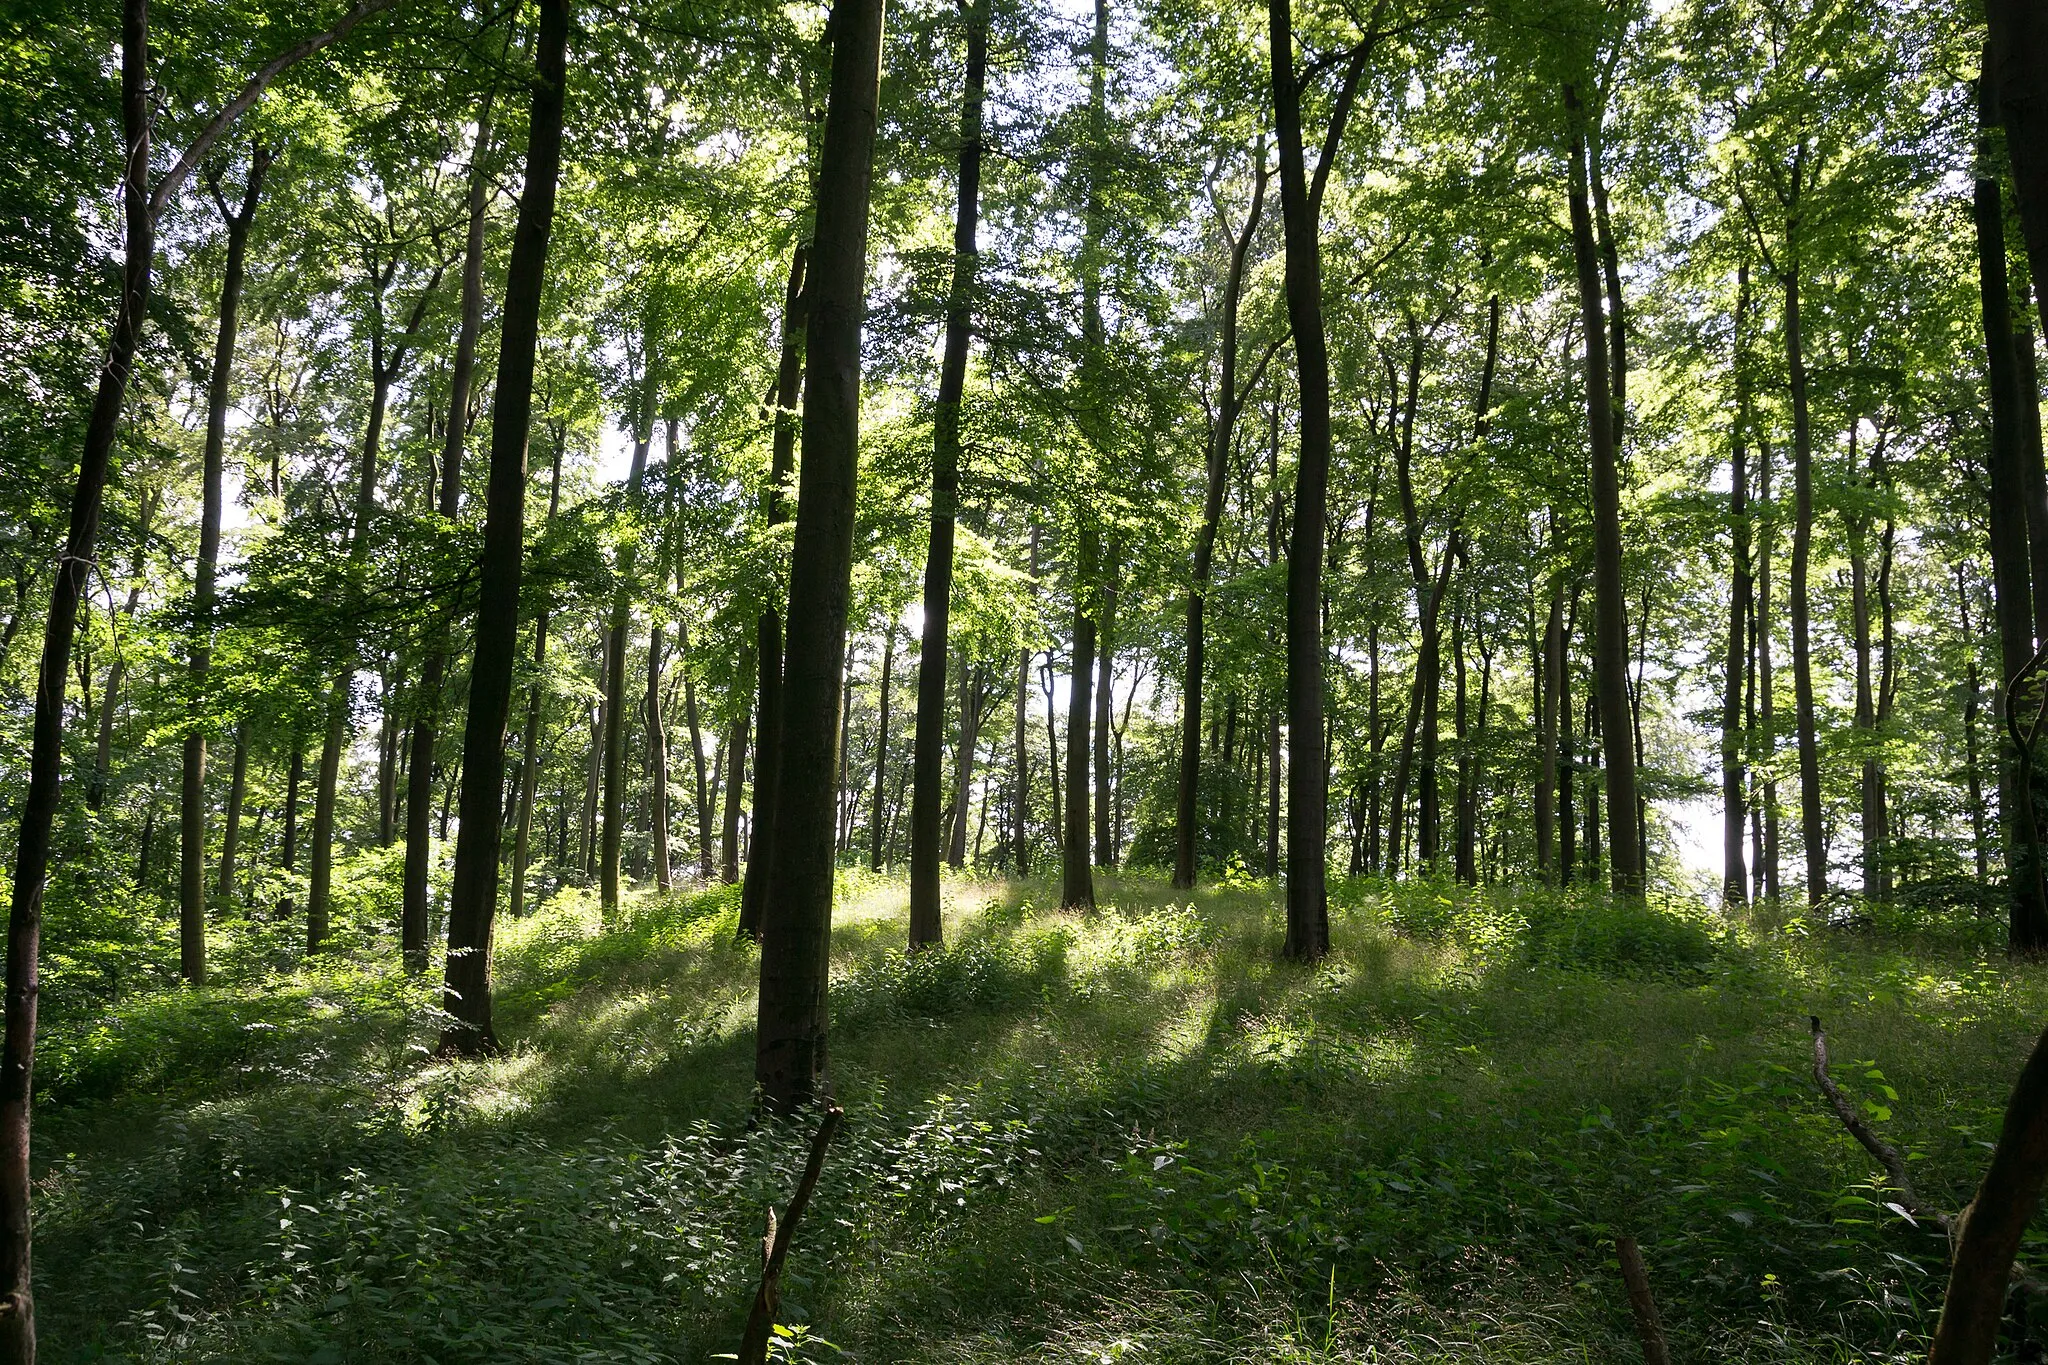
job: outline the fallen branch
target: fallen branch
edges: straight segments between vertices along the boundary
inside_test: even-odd
[[[1638,1245],[1632,1236],[1620,1236],[1616,1242],[1622,1276],[1647,1365],[1670,1365],[1670,1355],[1649,1283],[1647,1269]]]
[[[740,1365],[764,1365],[780,1299],[780,1277],[793,1235],[817,1185],[828,1146],[843,1118],[843,1110],[835,1105],[826,1109],[819,1129],[812,1143],[805,1169],[785,1214],[778,1220],[771,1205],[763,1247],[764,1258],[763,1271],[737,1358]]]
[[[1843,1126],[1881,1165],[1899,1199],[1891,1206],[1914,1223],[1930,1222],[1953,1241],[1956,1221],[1949,1215],[1926,1207],[1919,1199],[1901,1154],[1876,1134],[1857,1112],[1829,1075],[1829,1054],[1825,1035],[1819,1016],[1810,1016],[1813,1045],[1813,1074],[1817,1084]]]

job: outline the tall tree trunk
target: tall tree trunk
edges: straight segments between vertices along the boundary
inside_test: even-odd
[[[774,839],[780,765],[783,706],[783,620],[772,592],[756,623],[757,709],[751,831],[738,926],[739,937],[760,940]],[[809,295],[804,287],[811,248],[800,242],[793,250],[785,297],[770,476],[762,497],[763,516],[769,530],[788,521],[790,510],[784,490],[795,470],[797,404],[804,399],[805,348],[809,322]]]
[[[951,586],[953,581],[955,524],[959,509],[960,416],[971,340],[978,239],[984,92],[988,45],[989,6],[986,0],[962,0],[961,13],[965,28],[965,84],[959,124],[960,140],[952,270],[935,418],[932,502],[923,591],[923,633],[919,657],[914,736],[909,911],[909,943],[915,949],[941,943],[940,880],[943,746],[945,729]],[[971,749],[969,718],[962,712],[962,749]]]
[[[230,788],[224,813],[222,847],[215,897],[225,909],[229,907],[234,899],[241,817],[247,789],[248,745],[247,726],[246,722],[237,727],[231,766]]]
[[[1883,830],[1876,800],[1876,700],[1873,673],[1874,646],[1870,602],[1871,592],[1868,549],[1869,517],[1859,511],[1846,517],[1851,571],[1851,630],[1855,669],[1855,701],[1854,726],[1864,752],[1861,767],[1859,816],[1863,889],[1865,899],[1881,899]],[[1856,417],[1850,431],[1850,458],[1854,463],[1861,419]]]
[[[1608,816],[1609,865],[1612,888],[1618,895],[1639,895],[1644,887],[1636,827],[1638,807],[1628,686],[1628,636],[1622,567],[1618,457],[1601,282],[1588,199],[1587,164],[1588,119],[1571,86],[1564,91],[1572,137],[1569,200],[1585,348],[1585,370],[1594,518],[1595,638],[1595,692],[1599,701]]]
[[[1028,725],[1028,698],[1032,653],[1029,649],[1021,651],[1014,706],[1014,751],[1012,816],[1013,864],[1014,874],[1019,878],[1027,877],[1030,871],[1029,824],[1030,763]]]
[[[1115,566],[1118,556],[1116,545],[1110,545],[1106,558],[1097,655],[1097,682],[1093,696],[1095,708],[1092,734],[1094,857],[1096,866],[1113,867],[1115,838],[1113,792],[1114,771],[1110,753],[1113,735],[1114,641],[1117,591]]]
[[[614,591],[606,640],[599,874],[601,912],[608,923],[618,913],[621,896],[621,862],[625,817],[625,659],[631,627],[631,587],[637,547],[630,542],[620,547],[617,566],[618,584]],[[651,441],[658,377],[656,342],[650,317],[643,353],[645,371],[635,413],[632,451],[626,491],[630,502],[637,503],[643,487],[646,461]]]
[[[1578,827],[1574,815],[1578,800],[1577,788],[1579,769],[1574,737],[1575,720],[1571,694],[1572,672],[1570,644],[1576,628],[1581,586],[1575,583],[1557,638],[1557,670],[1558,758],[1559,844],[1558,849],[1559,885],[1570,885],[1577,875]]]
[[[733,723],[732,736],[728,744],[721,839],[720,879],[728,886],[741,881],[740,822],[742,790],[745,784],[751,711],[750,705],[742,688],[741,710]]]
[[[1100,531],[1091,509],[1077,508],[1072,586],[1074,615],[1069,690],[1065,807],[1062,834],[1062,907],[1095,909],[1090,835],[1090,737],[1099,614]],[[1105,226],[1107,127],[1106,99],[1109,50],[1107,0],[1095,0],[1088,104],[1086,188],[1080,257],[1084,404],[1095,410],[1101,403],[1099,367],[1106,334],[1101,308],[1102,242]],[[1091,421],[1100,422],[1101,414],[1091,410]]]
[[[1176,848],[1172,885],[1180,890],[1194,887],[1196,877],[1199,824],[1200,759],[1205,645],[1205,610],[1228,476],[1229,456],[1237,422],[1264,361],[1242,387],[1238,381],[1238,320],[1250,247],[1263,213],[1269,177],[1263,136],[1254,151],[1253,197],[1244,223],[1233,239],[1220,307],[1219,376],[1216,405],[1207,444],[1203,512],[1193,552],[1192,582],[1186,605],[1183,655],[1181,732],[1176,803]]]
[[[1977,879],[1980,885],[1989,883],[1989,858],[1986,834],[1987,814],[1982,784],[1981,753],[1977,721],[1982,690],[1978,658],[1978,646],[1969,611],[1969,589],[1964,565],[1958,561],[1954,567],[1957,584],[1960,633],[1965,659],[1965,702],[1963,715],[1967,765],[1966,782],[1969,795],[1973,850]]]
[[[541,307],[563,140],[569,0],[539,0],[525,178],[508,266],[494,402],[478,614],[463,748],[460,822],[454,859],[443,1008],[450,1017],[441,1039],[442,1051],[464,1055],[497,1050],[491,995],[492,931],[500,864],[504,747],[517,649],[529,432]]]
[[[417,973],[427,970],[429,881],[433,851],[431,819],[443,688],[451,645],[445,627],[437,634],[422,663],[411,741],[406,800],[405,857],[402,877],[401,954],[407,971]],[[473,148],[467,197],[467,222],[461,289],[460,319],[451,371],[446,424],[439,469],[438,514],[452,523],[459,515],[462,486],[462,462],[469,425],[476,350],[482,326],[485,235],[491,181],[488,157],[494,88],[480,112]],[[523,866],[515,856],[513,913],[518,915],[523,894]]]
[[[282,821],[278,869],[289,878],[296,870],[300,793],[304,775],[305,743],[303,736],[295,733],[290,736],[291,751]],[[280,919],[289,918],[294,911],[294,899],[289,888],[280,900],[277,913]]]
[[[658,617],[651,626],[647,653],[643,713],[647,746],[645,758],[649,800],[649,827],[656,889],[665,892],[672,888],[673,874],[669,836],[670,813],[668,753],[661,693],[664,630]],[[678,622],[678,657],[685,671],[685,708],[691,734],[696,786],[696,803],[700,832],[700,871],[708,880],[712,856],[710,807],[705,787],[704,759],[693,686],[688,676],[683,624]],[[664,586],[667,576],[658,576]]]
[[[1538,755],[1535,807],[1536,868],[1544,881],[1555,884],[1561,881],[1556,845],[1560,739],[1559,731],[1560,701],[1564,686],[1564,601],[1560,567],[1553,565],[1544,575],[1548,583],[1548,605],[1536,672],[1541,680],[1538,705]],[[1554,507],[1549,513],[1549,531],[1553,560],[1560,556],[1562,535]]]
[[[1757,689],[1759,697],[1759,733],[1757,744],[1768,774],[1762,784],[1763,834],[1762,874],[1765,900],[1775,903],[1781,898],[1780,841],[1776,772],[1777,730],[1774,681],[1772,564],[1777,522],[1772,490],[1773,461],[1768,445],[1758,438],[1758,489],[1761,520],[1754,618],[1757,658]]]
[[[873,794],[870,824],[870,869],[878,873],[884,870],[886,858],[886,776],[891,718],[890,710],[896,623],[892,618],[884,627],[884,648],[878,691],[878,727],[873,772]]]
[[[221,286],[217,335],[207,393],[207,421],[202,460],[202,514],[195,566],[188,673],[194,711],[202,708],[211,659],[217,571],[224,498],[224,445],[248,237],[272,153],[262,146],[254,147],[240,208],[230,208],[213,176],[208,184],[227,227],[226,255]],[[180,973],[192,985],[205,985],[207,970],[205,927],[205,804],[206,736],[197,713],[188,717],[183,749],[180,812]]]
[[[387,345],[384,317],[384,292],[396,271],[398,247],[394,246],[390,266],[371,270],[376,311],[371,336],[370,365],[372,392],[362,445],[352,520],[348,535],[348,563],[351,574],[360,570],[368,555],[368,526],[375,507],[378,461],[391,390],[417,338],[444,269],[438,264],[417,296],[402,335]],[[306,935],[307,953],[319,952],[327,932],[340,766],[348,736],[355,664],[344,665],[330,695],[316,794]]]
[[[1090,840],[1089,804],[1090,731],[1096,642],[1096,618],[1089,599],[1095,589],[1097,556],[1093,528],[1084,524],[1079,530],[1073,578],[1074,614],[1072,657],[1067,715],[1064,829],[1062,843],[1062,908],[1095,909]]]
[[[1295,71],[1291,0],[1268,0],[1271,82],[1279,156],[1285,264],[1284,290],[1296,356],[1300,406],[1299,451],[1287,575],[1288,818],[1285,956],[1304,961],[1320,959],[1330,948],[1326,887],[1327,783],[1323,745],[1324,698],[1321,605],[1331,439],[1329,359],[1323,317],[1319,217],[1321,196],[1372,42],[1370,36],[1354,50],[1346,70],[1312,182],[1304,163],[1300,94]]]
[[[535,624],[533,665],[535,677],[529,691],[521,748],[521,768],[511,884],[508,897],[508,911],[515,920],[524,913],[533,811],[540,769],[539,749],[544,693],[544,674],[550,618],[550,607],[544,601]],[[551,431],[551,467],[549,500],[544,532],[559,510],[562,466],[566,439],[566,426],[555,426]],[[411,835],[411,812],[409,807],[409,848]],[[564,815],[564,839],[566,843],[566,811]]]
[[[1930,1355],[1930,1365],[1984,1365],[1996,1347],[2007,1298],[2012,1262],[2038,1203],[2044,1175],[2048,1175],[2048,1036],[2038,1040],[2015,1084],[1985,1177],[1959,1224],[1947,1290]],[[1989,36],[1985,65],[1998,113],[2003,120],[2032,276],[2044,317],[2048,317],[2048,12],[2023,0],[1988,0]],[[1980,179],[1976,189],[1980,256],[1985,256],[1988,208],[1996,209],[1996,183]],[[2038,877],[2032,877],[2032,913],[2026,948],[2039,949],[2043,936]],[[1987,335],[1997,370],[1998,330],[1992,326],[1989,278],[1984,281]],[[1994,376],[1994,461],[2000,452]],[[2002,241],[1997,266],[2004,266]]]
[[[705,757],[700,710],[688,664],[689,645],[686,625],[678,622],[679,667],[683,670],[683,681],[685,716],[691,742],[692,773],[698,822],[700,875],[708,882],[713,874],[713,797],[707,786]],[[664,744],[661,760],[662,784],[666,784],[666,756]],[[652,679],[650,679],[650,699],[654,696]],[[665,833],[659,842],[666,843]]]
[[[815,1099],[826,1071],[828,955],[834,879],[833,774],[847,618],[858,471],[861,342],[882,30],[882,0],[843,0],[833,8],[831,81],[819,168],[815,261],[807,333],[810,374],[804,397],[803,454],[791,568],[788,651],[785,662],[773,826],[774,847],[764,908],[755,1077],[767,1105],[785,1111]]]
[[[1790,575],[1790,604],[1795,692],[1795,715],[1800,773],[1801,832],[1804,849],[1808,906],[1818,906],[1827,894],[1828,853],[1820,781],[1815,692],[1811,656],[1809,569],[1813,529],[1812,446],[1808,381],[1803,344],[1799,265],[1793,217],[1788,219],[1785,253],[1781,274],[1784,296],[1783,322],[1793,423],[1794,523]]]
[[[2023,493],[2023,425],[2011,313],[2002,196],[1981,155],[1974,204],[1992,429],[1990,459],[1989,535],[2003,678],[2011,680],[2026,666],[2035,651]],[[2000,827],[2004,831],[2010,896],[2009,948],[2016,953],[2037,953],[2048,947],[2048,904],[2044,902],[2035,830],[2027,816],[2028,807],[2020,758],[2007,734],[2000,741]],[[2002,718],[2012,702],[2006,687],[1999,688],[1996,710]]]
[[[1730,450],[1731,486],[1729,521],[1731,535],[1729,616],[1724,685],[1721,743],[1723,811],[1723,897],[1726,907],[1746,906],[1749,876],[1744,857],[1747,817],[1745,806],[1747,775],[1744,764],[1743,687],[1748,658],[1746,624],[1751,595],[1747,449],[1749,413],[1748,382],[1743,343],[1750,302],[1748,265],[1739,266],[1732,364],[1735,398]]]
[[[1467,688],[1467,665],[1464,635],[1464,594],[1462,590],[1452,612],[1452,649],[1454,684],[1453,714],[1456,776],[1453,819],[1453,868],[1455,878],[1466,885],[1475,885],[1477,881],[1476,853],[1472,801],[1474,777],[1472,739],[1469,726]]]

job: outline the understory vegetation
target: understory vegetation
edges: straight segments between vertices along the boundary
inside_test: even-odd
[[[798,1359],[986,1361],[1620,1360],[1636,1354],[1612,1242],[1641,1242],[1678,1360],[1877,1362],[1923,1354],[1946,1271],[1940,1236],[1892,1212],[1877,1169],[1823,1104],[1811,1076],[1810,1014],[1828,1027],[1837,1082],[1910,1163],[1928,1205],[1960,1209],[1979,1176],[2011,1078],[2048,1000],[2048,977],[2004,958],[1998,921],[1895,914],[1845,927],[1762,911],[1726,919],[1689,901],[1614,901],[1604,893],[1357,879],[1332,883],[1333,952],[1313,966],[1278,960],[1278,893],[1248,876],[1185,894],[1139,874],[1102,877],[1096,915],[1061,912],[1047,883],[948,879],[945,946],[905,957],[902,883],[849,871],[832,926],[832,1073],[847,1119],[788,1264],[779,1349]],[[750,1122],[758,950],[735,939],[738,887],[629,896],[608,924],[593,894],[570,888],[499,930],[496,993],[503,1057],[450,1063],[430,1054],[443,1022],[431,992],[366,928],[360,951],[220,972],[209,988],[72,990],[46,1032],[39,1119],[38,1314],[54,1360],[702,1361],[732,1349],[754,1288],[765,1209],[789,1198],[813,1123]],[[53,923],[52,958],[77,983],[128,949]]]

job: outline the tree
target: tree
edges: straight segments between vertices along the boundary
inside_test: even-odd
[[[771,813],[776,861],[768,868],[757,1028],[756,1082],[767,1105],[786,1110],[812,1101],[825,1078],[827,1022],[827,950],[832,907],[835,845],[834,774],[859,466],[861,342],[882,33],[882,0],[843,0],[833,11],[831,78],[817,184],[816,232],[810,274],[801,459],[790,587],[789,642],[783,672],[783,714],[776,749],[776,805]]]
[[[451,1019],[440,1041],[443,1052],[470,1056],[498,1049],[491,1008],[490,958],[502,832],[504,740],[513,682],[523,558],[528,441],[543,292],[561,161],[566,99],[566,56],[570,18],[568,0],[541,0],[534,52],[525,178],[508,269],[492,425],[479,602],[465,730],[460,818],[451,891],[444,1008]]]

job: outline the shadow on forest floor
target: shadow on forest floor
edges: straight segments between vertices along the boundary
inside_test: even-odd
[[[1278,905],[1259,883],[1179,895],[1145,876],[1104,877],[1096,916],[1058,913],[1042,883],[949,882],[946,950],[906,958],[901,885],[847,874],[833,934],[833,1075],[850,1120],[795,1254],[786,1315],[860,1360],[1564,1360],[1628,1355],[1626,1308],[1607,1263],[1618,1229],[1644,1243],[1681,1359],[1904,1360],[1920,1347],[1939,1288],[1940,1248],[1884,1211],[1867,1162],[1816,1103],[1804,1074],[1807,1013],[1827,1018],[1844,1084],[1916,1162],[1929,1200],[1960,1205],[2047,996],[2041,972],[1913,936],[1838,937],[1792,924],[1726,923],[1684,903],[1635,908],[1526,890],[1342,884],[1333,891],[1333,955],[1312,969],[1278,962]],[[567,892],[500,935],[498,1019],[510,1053],[486,1064],[434,1063],[429,989],[364,958],[246,987],[140,996],[65,1036],[41,1129],[40,1312],[50,1359],[703,1360],[737,1340],[766,1203],[787,1197],[804,1136],[777,1125],[748,1129],[756,952],[733,941],[734,896],[719,890],[637,898],[609,929],[586,894]]]

